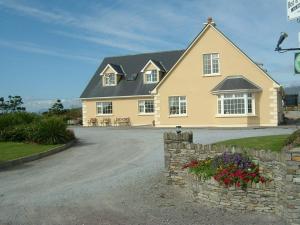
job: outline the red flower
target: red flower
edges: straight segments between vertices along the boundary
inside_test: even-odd
[[[244,180],[243,181],[246,183],[247,183],[251,180],[247,177],[246,177],[242,179]]]
[[[231,179],[229,178],[225,178],[224,180],[224,184],[227,186],[231,183]]]
[[[235,170],[234,176],[240,178],[244,177],[243,176],[243,170],[242,172],[239,168],[236,172]]]
[[[188,163],[183,165],[182,168],[183,169],[190,168],[194,168],[198,166],[199,164],[199,162],[195,160],[192,160],[192,161]]]
[[[260,182],[263,183],[267,182],[266,181],[266,179],[265,178],[261,176],[260,178]]]

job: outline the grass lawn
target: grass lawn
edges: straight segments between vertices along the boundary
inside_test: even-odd
[[[274,151],[278,152],[283,148],[284,144],[284,142],[289,135],[274,135],[272,136],[250,137],[249,138],[235,139],[220,142],[214,143],[218,145],[234,146],[250,148],[261,149]]]
[[[11,160],[31,155],[36,154],[42,152],[44,152],[60,145],[45,145],[31,144],[12,142],[0,142],[0,162]]]

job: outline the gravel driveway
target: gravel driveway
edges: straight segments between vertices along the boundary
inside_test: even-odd
[[[65,151],[40,160],[25,164],[7,171],[0,172],[0,224],[23,225],[95,225],[147,225],[157,225],[161,224],[180,225],[200,224],[205,225],[257,224],[266,225],[280,225],[285,224],[278,217],[253,214],[246,214],[206,207],[191,201],[190,197],[181,188],[166,185],[163,173],[163,149],[162,136],[165,129],[137,128],[74,128],[76,134],[80,141],[77,145]],[[275,128],[269,129],[235,129],[231,130],[209,129],[193,129],[195,142],[208,143],[233,138],[262,135],[282,134],[291,133],[294,129]]]

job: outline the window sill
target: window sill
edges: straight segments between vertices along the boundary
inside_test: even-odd
[[[159,82],[160,81],[155,81],[157,82],[144,82],[144,84],[155,84]]]
[[[217,74],[203,74],[203,77],[208,77],[221,76],[221,74],[219,73]]]
[[[110,116],[113,116],[113,114],[97,114],[96,117]]]
[[[188,115],[186,114],[177,114],[175,115],[169,115],[169,118],[178,117],[188,117]]]
[[[155,115],[155,113],[139,113],[138,116],[151,116]]]
[[[245,117],[256,117],[256,115],[254,114],[227,114],[221,115],[223,114],[218,114],[214,117],[219,118],[230,118]]]

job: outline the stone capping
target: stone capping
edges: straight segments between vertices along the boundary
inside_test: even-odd
[[[196,201],[216,207],[225,207],[229,209],[251,211],[256,211],[262,213],[271,213],[276,214],[284,218],[288,224],[295,225],[300,225],[300,148],[294,148],[292,149],[286,148],[280,153],[264,150],[246,148],[196,144],[193,141],[193,132],[185,132],[178,134],[171,132],[166,132],[164,135],[164,146],[165,164],[167,183],[174,185],[179,185],[189,190]],[[182,170],[182,165],[192,159],[196,159],[200,160],[221,154],[224,152],[247,152],[248,155],[258,162],[263,173],[272,178],[272,182],[268,184],[250,185],[246,191],[236,188],[225,188],[220,186],[212,178],[210,181],[202,182],[198,180],[196,176],[189,175],[186,170]]]
[[[65,150],[69,148],[74,145],[77,141],[77,139],[75,139],[61,146],[56,147],[44,152],[39,153],[32,155],[20,158],[13,160],[7,161],[0,163],[0,171],[3,170],[5,170],[15,166],[29,162],[43,158],[60,152]]]

